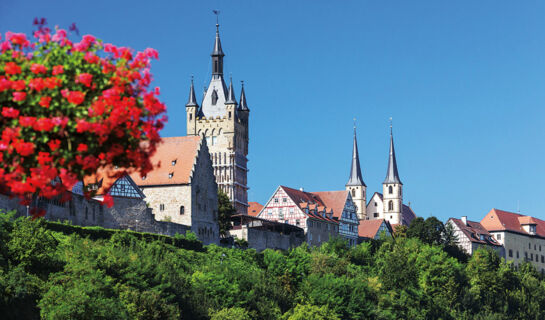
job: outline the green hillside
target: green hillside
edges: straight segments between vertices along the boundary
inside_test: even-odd
[[[445,245],[427,245],[418,238],[399,237],[395,240],[369,242],[350,249],[341,240],[333,240],[318,248],[299,247],[288,252],[268,250],[260,254],[252,250],[228,249],[215,246],[203,247],[190,236],[176,238],[97,228],[83,228],[40,220],[14,219],[12,215],[0,214],[0,319],[167,319],[338,319],[545,319],[545,282],[531,266],[525,265],[517,271],[504,263],[492,252],[481,250],[465,263],[463,255],[457,259]]]

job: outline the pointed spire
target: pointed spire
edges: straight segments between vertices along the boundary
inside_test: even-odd
[[[226,102],[224,103],[227,104],[237,104],[234,92],[232,80],[232,77],[230,77],[230,81],[228,93],[228,97]]]
[[[388,164],[387,175],[383,183],[383,184],[394,183],[398,184],[402,184],[401,180],[400,180],[398,172],[396,159],[394,145],[392,128],[392,124],[390,123],[390,144],[389,159]],[[390,117],[390,122],[391,122],[392,119]]]
[[[196,101],[196,97],[194,89],[193,76],[191,77],[191,81],[190,92],[188,102],[187,101],[186,107],[198,107],[198,105]]]
[[[211,54],[211,56],[221,56],[221,57],[225,56],[225,55],[222,49],[219,32],[219,25],[217,22],[216,27],[216,33],[214,46],[213,51]]]
[[[241,81],[241,85],[242,87],[240,97],[240,102],[238,110],[249,111],[250,111],[247,105],[247,104],[244,87],[244,81]]]
[[[356,131],[356,127],[354,124],[353,152],[351,167],[349,179],[346,186],[366,186],[363,180],[360,165],[358,149],[357,144]]]

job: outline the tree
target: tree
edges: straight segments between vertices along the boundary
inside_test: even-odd
[[[407,230],[407,237],[412,238],[416,238],[420,239],[423,243],[430,244],[443,244],[443,238],[444,226],[442,222],[435,217],[431,216],[425,220],[421,216],[413,219]]]
[[[341,320],[338,316],[330,311],[327,306],[318,306],[307,304],[302,305],[298,304],[295,308],[283,315],[282,319],[285,320]]]
[[[251,320],[251,318],[248,312],[243,308],[238,307],[235,307],[231,308],[225,308],[213,313],[210,319],[213,320]]]
[[[230,201],[227,195],[220,190],[218,190],[218,221],[220,233],[221,236],[225,237],[230,229],[232,228],[231,217],[236,214],[236,210]]]
[[[66,30],[59,29],[53,34],[42,23],[34,35],[37,41],[31,44],[25,34],[8,32],[0,48],[0,104],[2,116],[0,120],[0,161],[4,164],[0,171],[0,191],[20,198],[23,204],[28,204],[33,194],[48,198],[68,195],[75,183],[86,176],[95,174],[100,167],[117,166],[116,176],[124,174],[127,170],[121,168],[137,168],[144,176],[152,167],[149,157],[155,150],[160,138],[158,133],[166,119],[163,115],[166,108],[157,98],[159,91],[149,89],[151,78],[149,71],[150,59],[158,59],[158,52],[149,48],[134,55],[132,49],[104,43],[91,35],[84,35],[80,42],[75,43],[68,39]],[[105,203],[112,205],[112,197],[105,197]],[[36,210],[32,214],[39,215],[45,213]],[[90,189],[85,193],[92,195],[94,191]],[[112,186],[102,185],[106,189]]]

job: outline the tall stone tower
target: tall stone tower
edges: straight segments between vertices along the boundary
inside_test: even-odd
[[[396,160],[393,137],[392,130],[392,126],[390,126],[390,143],[389,158],[386,178],[383,183],[383,201],[384,219],[388,220],[392,224],[397,224],[401,223],[401,216],[403,208],[402,199],[403,194],[402,191],[403,185],[399,177]]]
[[[345,186],[346,190],[350,192],[353,200],[356,206],[356,211],[357,215],[360,220],[366,219],[366,186],[363,180],[360,166],[358,149],[357,144],[356,132],[356,128],[354,126],[353,150],[351,166],[350,174],[349,179]]]
[[[243,84],[241,89],[240,104],[236,101],[233,84],[231,78],[228,90],[225,82],[223,72],[223,59],[225,55],[222,49],[219,32],[219,24],[216,24],[216,33],[213,51],[211,55],[212,63],[212,74],[209,86],[204,93],[201,106],[197,105],[194,87],[192,80],[188,101],[186,105],[187,121],[187,135],[200,135],[206,138],[213,165],[218,188],[227,194],[239,214],[247,214],[248,203],[247,194],[247,160],[249,137],[248,123],[249,119],[249,111]]]

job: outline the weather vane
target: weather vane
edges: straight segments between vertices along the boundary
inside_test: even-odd
[[[212,10],[213,12],[216,16],[216,21],[217,23],[215,24],[219,25],[219,17],[220,11],[218,10]]]

